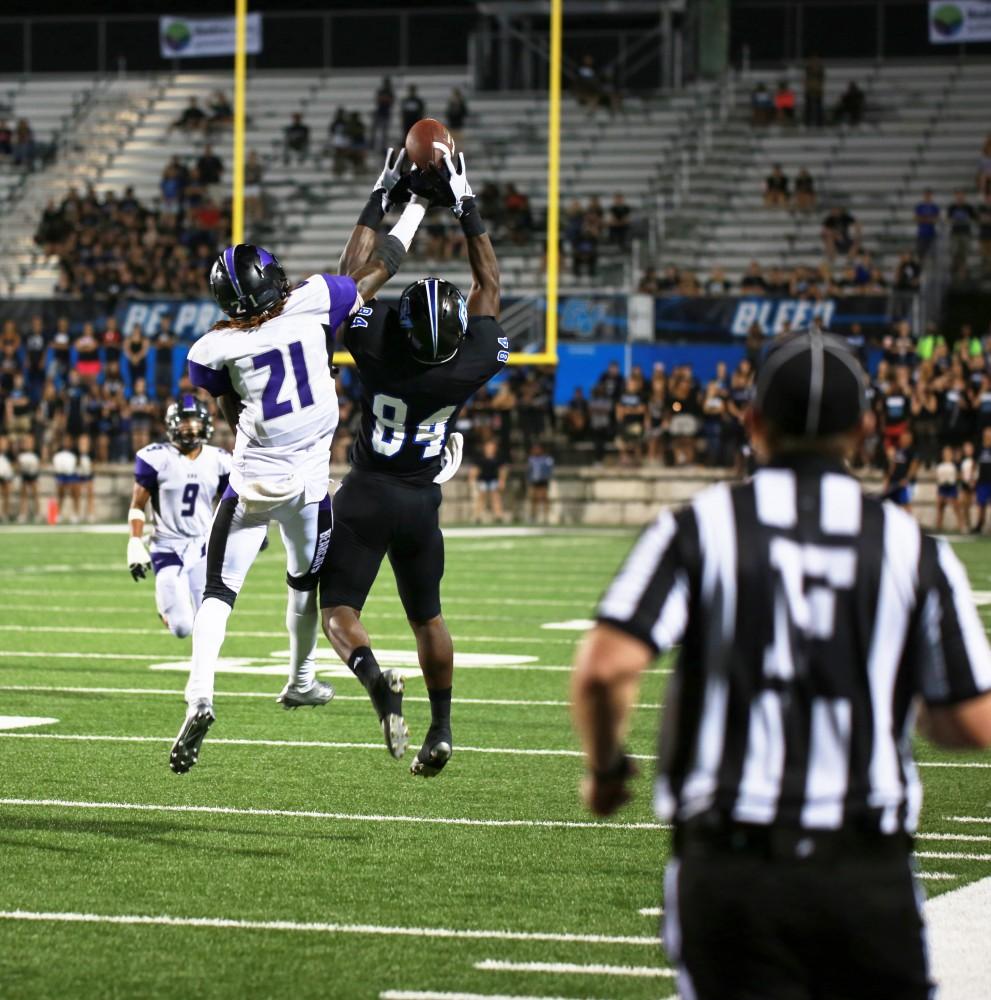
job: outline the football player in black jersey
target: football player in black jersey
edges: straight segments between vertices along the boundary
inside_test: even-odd
[[[498,265],[489,236],[485,233],[460,155],[458,165],[446,158],[447,177],[436,173],[433,201],[451,206],[464,231],[473,281],[466,301],[454,284],[433,277],[414,282],[402,294],[398,309],[373,301],[358,310],[345,327],[342,340],[354,359],[361,385],[361,424],[351,452],[351,469],[333,500],[334,526],[321,580],[322,627],[333,646],[368,691],[381,723],[389,752],[398,760],[406,751],[409,735],[402,713],[403,677],[396,671],[380,671],[359,615],[385,555],[389,556],[404,609],[416,639],[419,660],[430,699],[432,722],[410,772],[429,777],[437,774],[451,757],[453,745],[450,717],[454,647],[441,613],[440,584],[444,569],[444,542],[439,526],[440,486],[457,470],[461,452],[460,435],[450,433],[460,409],[477,390],[501,370],[508,359],[509,342],[499,324],[500,284]],[[391,150],[387,165],[355,227],[341,259],[341,274],[369,258],[375,246],[375,230],[400,178],[402,152],[391,167]]]

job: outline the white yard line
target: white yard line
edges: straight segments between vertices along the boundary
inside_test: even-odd
[[[58,634],[127,636],[153,637],[170,640],[172,636],[163,628],[139,628],[37,625],[0,625],[0,632]],[[542,635],[531,638],[516,636],[486,636],[472,635],[463,637],[459,640],[461,644],[477,642],[484,643],[540,644],[575,645],[579,637],[570,638],[548,637]],[[241,630],[233,629],[226,632],[228,638],[262,638],[285,639],[285,630]],[[409,639],[409,632],[397,633],[376,633],[376,641],[389,641]]]
[[[472,992],[392,989],[384,991],[379,994],[379,1000],[592,1000],[592,998],[571,998],[553,997],[542,995],[538,997],[516,994],[484,994]]]
[[[185,693],[179,689],[160,689],[105,687],[35,685],[0,685],[0,691],[50,693],[132,695],[145,696],[169,696],[182,699]],[[455,703],[492,706],[547,707],[570,707],[570,701],[556,700],[493,699],[458,697]],[[266,692],[218,692],[217,697],[224,699],[229,698],[276,699],[276,691]],[[336,694],[334,701],[368,702],[368,695],[348,695]],[[404,695],[404,702],[428,703],[430,698]],[[660,703],[640,703],[635,706],[639,709],[661,709]]]
[[[991,816],[944,816],[943,819],[949,822],[954,822],[968,824],[987,824],[991,825]]]
[[[639,915],[647,917],[658,917],[663,915],[663,908],[659,907],[645,907],[638,910]]]
[[[535,819],[486,819],[342,813],[309,810],[263,809],[241,807],[83,801],[50,799],[0,798],[0,807],[61,808],[71,809],[199,814],[256,817],[272,817],[349,822],[394,823],[504,828],[593,829],[626,830],[667,830],[668,826],[651,822],[630,822],[624,823]]]
[[[949,880],[959,880],[962,876],[955,874],[940,872],[917,872],[916,877],[922,880],[944,881]]]
[[[618,976],[640,978],[673,978],[676,974],[673,969],[647,966],[542,962],[517,962],[505,960],[488,959],[474,963],[474,969],[481,971],[501,971],[558,974],[581,974],[601,976]]]
[[[991,842],[991,836],[987,835],[973,835],[953,833],[925,832],[915,834],[917,840],[959,841],[966,842]]]
[[[166,915],[105,914],[14,910],[0,912],[0,919],[19,921],[164,926],[258,931],[270,931],[345,935],[349,934],[423,938],[428,941],[440,938],[476,940],[535,941],[588,944],[656,946],[656,937],[583,934],[564,932],[530,932],[503,930],[463,929],[269,920],[258,921],[216,917],[186,917]]]
[[[940,993],[941,1000],[971,1000],[988,994],[988,983],[991,979],[991,953],[987,946],[987,921],[991,906],[991,878],[986,878],[943,894],[925,903],[928,941],[935,977],[941,986]]]
[[[984,862],[991,861],[991,854],[978,854],[958,852],[921,851],[915,853],[915,857],[922,859],[957,860],[964,860]]]

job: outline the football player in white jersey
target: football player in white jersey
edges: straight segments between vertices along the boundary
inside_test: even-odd
[[[206,572],[206,544],[214,509],[214,501],[226,490],[231,470],[231,454],[207,443],[213,432],[212,418],[204,402],[188,394],[169,406],[165,419],[168,442],[148,445],[137,452],[131,504],[128,519],[131,534],[127,548],[127,565],[135,581],[145,578],[149,564],[155,573],[156,606],[165,625],[177,639],[191,635],[194,617],[202,601]],[[145,508],[150,501],[153,507],[155,522],[149,550],[144,545]]]
[[[373,256],[348,275],[315,274],[291,288],[279,260],[265,248],[242,244],[226,248],[212,267],[211,291],[227,317],[193,345],[188,357],[190,381],[215,397],[236,435],[231,482],[218,507],[209,538],[205,598],[194,622],[192,666],[186,689],[187,715],[170,753],[171,770],[184,774],[196,763],[204,736],[215,718],[212,704],[216,666],[232,607],[271,520],[277,520],[287,555],[289,678],[278,699],[285,708],[322,705],[333,697],[333,687],[315,679],[313,656],[318,636],[317,582],[330,539],[332,512],[328,493],[330,445],[339,417],[331,364],[334,330],[378,291],[398,269],[429,204],[414,194],[396,225]],[[400,159],[390,167],[388,158],[374,194],[381,212],[400,176]],[[397,672],[391,677],[400,707],[402,678]]]

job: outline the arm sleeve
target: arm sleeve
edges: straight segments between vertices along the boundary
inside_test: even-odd
[[[321,277],[326,284],[329,297],[329,324],[332,330],[336,330],[340,325],[354,310],[358,304],[358,294],[355,281],[349,276],[322,274]]]
[[[916,645],[920,658],[921,681],[923,697],[929,704],[944,705],[965,701],[991,691],[991,653],[964,568],[947,543],[928,539],[920,574],[922,587],[920,627]]]
[[[145,489],[152,492],[158,488],[158,470],[153,463],[153,455],[146,449],[142,449],[136,454],[134,477],[136,482]]]
[[[208,334],[195,343],[190,350],[187,359],[189,379],[195,387],[204,389],[215,398],[234,391],[227,368],[223,361],[213,356],[209,348]]]
[[[679,534],[696,530],[694,515],[689,509],[676,515],[665,511],[643,533],[602,599],[598,609],[598,621],[618,628],[647,644],[656,654],[668,650],[680,641],[687,625],[690,589],[689,570],[682,555]]]

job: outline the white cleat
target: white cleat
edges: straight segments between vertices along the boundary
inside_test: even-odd
[[[315,707],[325,705],[334,698],[336,692],[332,685],[315,679],[310,686],[304,689],[300,688],[288,682],[276,700],[287,710],[303,707]]]

